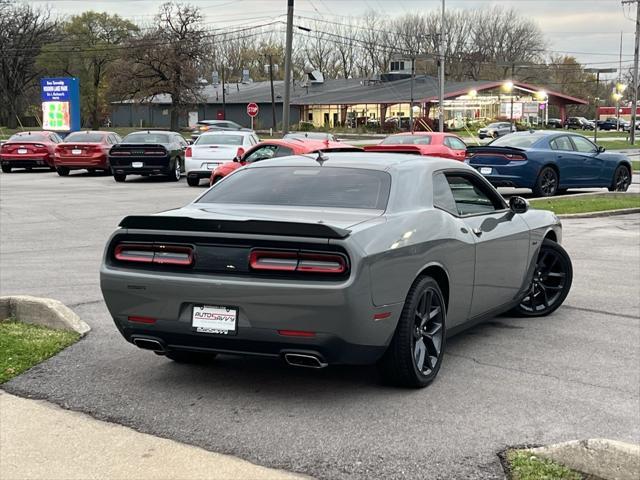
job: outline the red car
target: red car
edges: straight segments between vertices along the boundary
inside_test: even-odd
[[[402,133],[391,135],[378,144],[364,147],[365,151],[374,152],[386,152],[413,153],[421,155],[453,159],[454,160],[464,161],[467,147],[465,143],[457,136],[449,133],[429,132],[416,132],[412,133]]]
[[[108,154],[112,146],[121,142],[120,136],[113,132],[103,131],[83,131],[70,133],[65,139],[63,143],[58,144],[55,150],[55,157],[54,162],[57,173],[61,176],[67,176],[71,170],[80,169],[87,169],[91,174],[97,170],[109,171]]]
[[[56,145],[63,141],[56,132],[40,131],[19,132],[8,139],[9,140],[0,147],[0,164],[2,172],[6,173],[10,173],[13,168],[23,168],[30,170],[33,168],[47,168],[54,169],[54,153]]]
[[[353,152],[362,151],[362,148],[352,146],[341,142],[337,142],[296,138],[262,141],[245,152],[239,147],[238,154],[234,160],[223,164],[213,170],[210,179],[210,186],[222,178],[248,163],[267,159],[292,155],[296,155],[316,153],[320,151],[347,152]]]

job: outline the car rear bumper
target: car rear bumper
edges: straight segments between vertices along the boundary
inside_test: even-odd
[[[111,172],[119,174],[161,174],[165,175],[172,173],[172,164],[170,158],[166,157],[155,158],[147,157],[109,157],[109,163],[111,167]],[[135,167],[133,165],[140,162],[141,166]]]
[[[273,356],[280,356],[288,352],[310,352],[329,363],[366,364],[375,362],[384,352],[392,336],[402,309],[402,304],[379,307],[373,305],[369,292],[368,275],[360,275],[360,280],[349,279],[338,282],[307,282],[249,278],[238,276],[171,276],[133,274],[104,265],[101,271],[101,288],[108,308],[120,332],[131,343],[136,336],[156,339],[169,350],[190,350]],[[192,326],[193,307],[197,305],[207,305],[233,307],[238,310],[237,330],[235,335],[220,335],[198,332]],[[155,319],[153,325],[131,322],[128,317],[140,317]],[[282,331],[312,332],[312,336],[294,336],[283,334]],[[375,319],[374,314],[385,313],[385,319]]]
[[[8,165],[15,168],[47,167],[54,166],[49,156],[43,155],[14,155],[4,154],[0,156],[0,164],[4,165]]]
[[[187,173],[187,177],[190,178],[196,178],[201,179],[205,178],[209,179],[211,176],[212,170],[192,170]]]
[[[71,169],[76,168],[90,168],[107,169],[109,168],[107,160],[104,155],[92,157],[84,156],[78,156],[56,155],[54,162],[56,166],[63,166]]]
[[[519,162],[519,164],[513,165],[503,165],[469,164],[474,168],[480,172],[491,184],[497,187],[533,188],[536,178],[537,171],[530,171],[531,167],[525,162]],[[483,173],[482,169],[491,168],[491,173]]]

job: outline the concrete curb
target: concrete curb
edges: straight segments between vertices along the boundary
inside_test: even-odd
[[[567,442],[536,448],[528,450],[536,455],[554,461],[574,470],[606,480],[635,480],[640,478],[640,445],[605,439],[591,439]]]
[[[90,326],[80,319],[77,314],[62,303],[53,299],[41,298],[29,296],[5,296],[0,298],[0,321],[10,317],[14,317],[19,320],[26,323],[44,326],[55,329],[70,330],[77,332],[82,336],[86,335],[90,330]]]
[[[604,217],[637,213],[640,213],[640,207],[631,207],[633,208],[618,209],[614,210],[591,212],[572,214],[560,214],[556,216],[559,218],[585,218]]]

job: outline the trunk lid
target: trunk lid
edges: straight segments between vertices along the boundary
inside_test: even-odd
[[[527,160],[527,151],[523,149],[511,147],[494,147],[490,146],[471,146],[467,147],[466,160],[471,166],[497,166],[510,164],[512,162],[522,162]]]

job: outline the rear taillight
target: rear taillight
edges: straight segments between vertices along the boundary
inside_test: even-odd
[[[192,149],[191,147],[187,147],[185,152],[185,156],[188,157],[192,157]]]
[[[194,259],[193,247],[187,245],[153,244],[121,243],[116,246],[114,250],[114,258],[119,261],[126,262],[169,265],[186,266],[192,266]]]
[[[46,146],[42,144],[34,144],[34,147],[37,148],[46,148]]]
[[[124,151],[116,150],[110,152],[110,155],[115,156],[130,156],[132,152],[128,151]]]
[[[162,150],[148,150],[144,152],[144,155],[153,156],[162,156],[166,155],[166,151]]]
[[[523,161],[527,159],[524,156],[516,154],[505,154],[504,156],[508,159],[512,161]]]
[[[468,158],[472,158],[475,154],[475,153],[467,151],[465,155],[465,158],[470,159]]]
[[[339,254],[272,250],[252,250],[249,261],[251,269],[258,271],[272,271],[328,274],[344,274],[347,270],[347,262],[345,257]]]

